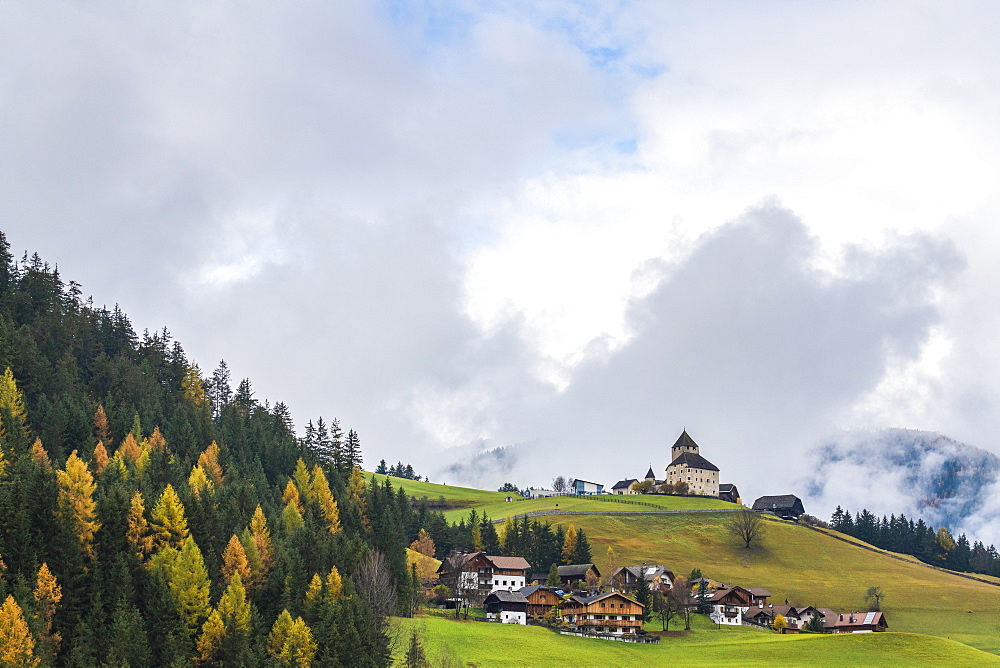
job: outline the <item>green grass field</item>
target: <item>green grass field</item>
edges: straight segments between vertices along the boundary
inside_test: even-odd
[[[557,509],[561,510],[613,512],[635,511],[737,508],[734,504],[712,498],[663,496],[655,495],[629,496],[565,496],[518,500],[505,502],[507,495],[500,495],[504,498],[495,501],[473,505],[479,513],[485,512],[491,519],[503,519],[509,516],[531,512]],[[462,517],[468,515],[471,506],[463,509],[446,511],[444,516],[451,522],[456,522]]]
[[[436,501],[443,497],[450,506],[457,508],[470,508],[474,506],[503,503],[508,495],[504,493],[431,483],[427,483],[365,472],[366,480],[374,476],[381,483],[388,478],[394,488],[403,488],[410,497],[417,499],[424,497],[431,501]]]
[[[864,593],[869,586],[881,586],[886,595],[883,606],[891,631],[923,633],[953,640],[1000,655],[1000,588],[873,552],[790,523],[769,521],[762,546],[747,551],[726,533],[723,514],[618,516],[553,516],[546,518],[553,523],[583,527],[591,541],[596,564],[603,570],[607,567],[607,546],[614,546],[619,564],[662,563],[684,577],[695,567],[701,568],[705,576],[726,583],[769,588],[773,603],[811,604],[844,612],[865,609]]]
[[[400,634],[396,655],[398,666],[404,655],[410,629],[416,629],[432,662],[446,661],[455,666],[495,667],[534,666],[554,667],[707,666],[1000,666],[1000,658],[953,641],[925,635],[898,633],[827,635],[782,635],[740,627],[718,630],[706,618],[696,616],[692,632],[680,637],[664,638],[660,645],[640,645],[562,635],[540,627],[493,624],[436,617],[420,616],[398,622]]]

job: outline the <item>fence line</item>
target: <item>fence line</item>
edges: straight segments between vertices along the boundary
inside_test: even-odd
[[[718,509],[659,510],[645,511],[635,510],[613,511],[579,511],[554,509],[533,511],[509,516],[514,520],[533,517],[552,515],[659,515],[688,514],[725,513],[738,512],[744,508],[729,509],[722,508]],[[494,524],[501,524],[506,521],[506,517],[490,521]]]

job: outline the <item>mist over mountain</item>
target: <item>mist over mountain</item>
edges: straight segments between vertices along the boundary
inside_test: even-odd
[[[964,531],[971,538],[994,544],[1000,539],[1000,502],[997,498],[1000,461],[994,454],[934,432],[900,429],[846,431],[826,440],[813,453],[814,467],[805,489],[807,512],[826,518],[838,504],[854,513],[866,507],[877,516],[904,513],[911,518],[922,518],[935,526],[947,526],[955,535]]]

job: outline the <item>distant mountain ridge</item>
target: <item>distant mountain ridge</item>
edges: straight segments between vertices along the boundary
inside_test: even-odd
[[[1000,458],[989,452],[933,432],[893,428],[879,430],[847,431],[825,441],[815,450],[813,470],[808,479],[806,495],[818,511],[841,505],[855,510],[865,507],[879,515],[906,513],[908,517],[922,518],[936,526],[945,526],[954,531],[961,530],[986,542],[996,542],[1000,535],[1000,505],[997,501],[997,484],[1000,477]]]

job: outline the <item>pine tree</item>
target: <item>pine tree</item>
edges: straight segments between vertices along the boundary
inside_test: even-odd
[[[334,418],[330,423],[329,436],[329,441],[330,463],[342,474],[346,474],[351,470],[349,465],[343,440],[343,433],[338,419]]]
[[[35,654],[35,641],[30,632],[22,610],[12,595],[8,595],[7,599],[0,609],[0,666],[12,668],[32,668],[40,665],[40,660]]]
[[[367,507],[366,494],[367,494],[363,474],[360,468],[354,468],[349,479],[347,492],[349,500],[357,506],[361,514],[362,522],[363,526],[366,530],[370,528],[370,524]]]
[[[223,562],[222,569],[222,573],[227,583],[231,583],[235,577],[239,577],[241,581],[246,582],[249,587],[252,582],[249,561],[243,546],[238,537],[234,534],[229,541],[227,546],[222,556]]]
[[[591,545],[583,529],[577,530],[576,545],[573,555],[573,563],[578,564],[584,564],[593,562]]]
[[[74,449],[67,461],[65,470],[56,472],[59,489],[59,508],[64,518],[69,522],[86,558],[92,560],[95,556],[93,545],[94,535],[101,526],[96,517],[96,503],[93,496],[97,487],[92,475],[83,461],[79,458]]]
[[[296,505],[292,503],[287,503],[283,512],[282,519],[286,534],[291,534],[304,526],[304,520]]]
[[[363,463],[363,459],[361,451],[360,440],[356,432],[352,429],[349,430],[346,442],[344,446],[345,454],[345,464],[349,470],[355,467],[360,468]]]
[[[232,398],[232,392],[230,384],[230,380],[231,376],[230,371],[225,361],[221,360],[218,367],[213,373],[211,383],[211,391],[209,394],[209,399],[211,403],[213,417],[217,419],[221,417],[223,408],[231,402]]]
[[[379,464],[376,468],[374,472],[378,474],[387,475],[388,471],[385,460],[381,459]]]
[[[546,586],[558,586],[562,583],[558,572],[558,567],[556,563],[552,563],[547,577]]]
[[[172,486],[167,484],[153,509],[151,516],[151,527],[153,531],[155,546],[159,549],[168,546],[178,549],[182,547],[189,536],[189,531],[184,507]]]

